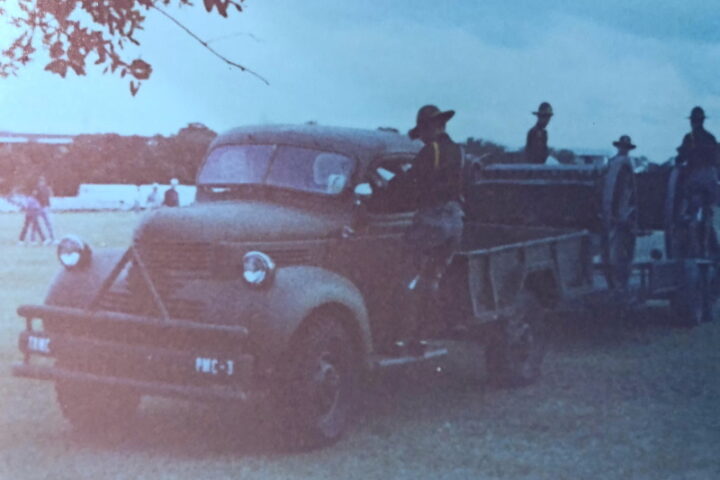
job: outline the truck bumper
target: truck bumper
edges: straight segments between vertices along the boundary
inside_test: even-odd
[[[26,319],[26,329],[19,334],[18,345],[24,361],[13,366],[13,376],[53,381],[65,380],[125,387],[143,394],[202,400],[250,400],[260,395],[255,377],[255,357],[242,352],[242,339],[248,334],[244,327],[213,325],[184,321],[169,321],[109,312],[90,311],[61,307],[37,306],[21,306],[17,312]],[[103,324],[114,324],[115,331],[123,332],[123,326],[143,329],[142,333],[147,335],[148,342],[130,343],[117,339],[98,338],[92,334],[102,330]],[[53,330],[34,330],[32,321],[35,317],[48,321],[62,321],[67,327],[84,327],[63,329],[61,334]],[[176,345],[171,342],[162,343],[163,338],[177,339],[179,335],[184,340],[202,338],[202,342],[193,342]],[[40,357],[46,357],[55,361],[35,361]],[[222,342],[203,341],[217,337]]]

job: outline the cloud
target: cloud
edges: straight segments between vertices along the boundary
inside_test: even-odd
[[[170,23],[156,15],[149,15],[140,52],[155,67],[152,79],[143,86],[137,98],[130,98],[124,80],[93,74],[86,78],[61,80],[31,68],[21,81],[2,80],[0,92],[7,114],[0,121],[0,128],[55,132],[116,131],[123,133],[172,133],[190,121],[200,121],[219,131],[242,124],[316,122],[361,127],[395,126],[404,131],[411,126],[418,106],[430,102],[458,111],[448,128],[457,139],[474,136],[519,148],[534,118],[530,113],[543,100],[552,102],[557,113],[550,126],[550,143],[557,147],[609,148],[622,132],[632,135],[639,153],[661,161],[671,155],[688,127],[685,117],[693,105],[702,104],[711,116],[707,126],[714,128],[713,118],[720,118],[720,98],[714,68],[720,58],[720,45],[710,34],[697,40],[698,32],[666,39],[663,32],[675,29],[683,14],[662,3],[648,16],[639,15],[646,3],[625,4],[615,0],[602,7],[555,0],[544,2],[438,2],[398,0],[368,7],[368,3],[270,0],[248,3],[246,11],[227,20],[185,8],[176,15],[203,38],[217,38],[242,30],[263,39],[261,43],[244,34],[213,42],[213,48],[270,78],[270,87],[222,63]]]
[[[656,39],[624,33],[589,20],[565,14],[549,14],[541,32],[533,32],[533,43],[519,46],[487,42],[484,34],[477,34],[467,28],[439,22],[413,22],[403,18],[384,18],[384,22],[371,24],[303,17],[294,18],[292,27],[286,26],[295,35],[293,44],[275,43],[266,69],[277,70],[283,56],[293,61],[282,64],[283,73],[272,88],[282,100],[267,111],[273,120],[295,115],[300,102],[307,119],[365,127],[391,125],[404,129],[410,126],[417,107],[431,101],[445,108],[454,108],[459,112],[450,127],[458,138],[476,136],[519,147],[533,119],[530,113],[542,99],[552,101],[558,113],[550,127],[552,145],[611,149],[611,142],[622,133],[630,133],[639,145],[638,152],[662,161],[672,154],[687,125],[684,118],[695,103],[703,103],[709,108],[720,108],[717,96],[697,91],[678,66],[674,55],[677,47]],[[718,47],[709,45],[698,49],[698,55],[708,59]]]

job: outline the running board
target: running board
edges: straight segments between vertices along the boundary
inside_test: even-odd
[[[438,348],[428,347],[422,356],[416,356],[408,355],[400,356],[378,355],[373,356],[371,363],[373,369],[393,367],[398,366],[418,363],[443,357],[448,354],[447,348]]]

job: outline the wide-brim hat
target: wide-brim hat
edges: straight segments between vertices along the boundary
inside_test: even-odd
[[[532,113],[537,116],[552,116],[554,115],[552,107],[548,102],[542,102],[539,106],[537,111],[533,112]]]
[[[453,117],[455,113],[453,110],[441,111],[436,105],[425,105],[418,110],[416,121],[416,126],[409,130],[408,134],[410,138],[415,139],[419,138],[419,130],[431,123],[436,122],[445,123]]]
[[[622,135],[619,139],[619,140],[613,142],[613,145],[618,148],[626,148],[630,150],[637,148],[635,147],[637,146],[632,143],[630,136],[626,135]]]
[[[689,117],[686,118],[690,119],[703,119],[707,118],[704,111],[702,107],[697,106],[693,108]]]

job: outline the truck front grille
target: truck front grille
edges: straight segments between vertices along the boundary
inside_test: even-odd
[[[99,305],[100,309],[109,311],[139,315],[158,316],[159,312],[149,296],[145,294],[141,296],[133,293],[127,289],[125,285],[121,285],[113,288],[106,292],[100,300]],[[163,302],[171,318],[193,320],[197,321],[201,319],[204,311],[204,306],[202,302],[169,297],[160,293]]]
[[[169,314],[172,318],[202,320],[205,310],[205,302],[179,298],[177,292],[190,282],[196,280],[206,280],[211,278],[214,263],[223,265],[223,262],[238,262],[246,251],[259,250],[271,256],[278,266],[282,266],[306,263],[310,258],[310,251],[306,248],[291,248],[285,245],[243,246],[232,245],[232,250],[214,249],[212,244],[206,243],[138,243],[135,250],[145,266],[154,286]],[[125,313],[158,316],[160,312],[154,302],[138,266],[132,261],[128,266],[127,274],[107,291],[99,301],[99,307],[105,310]]]
[[[172,272],[172,276],[180,280],[201,279],[209,277],[213,261],[213,253],[211,244],[205,243],[142,243],[137,245],[137,251],[143,262],[150,272],[156,272],[161,273]],[[167,275],[157,275],[162,278]]]

